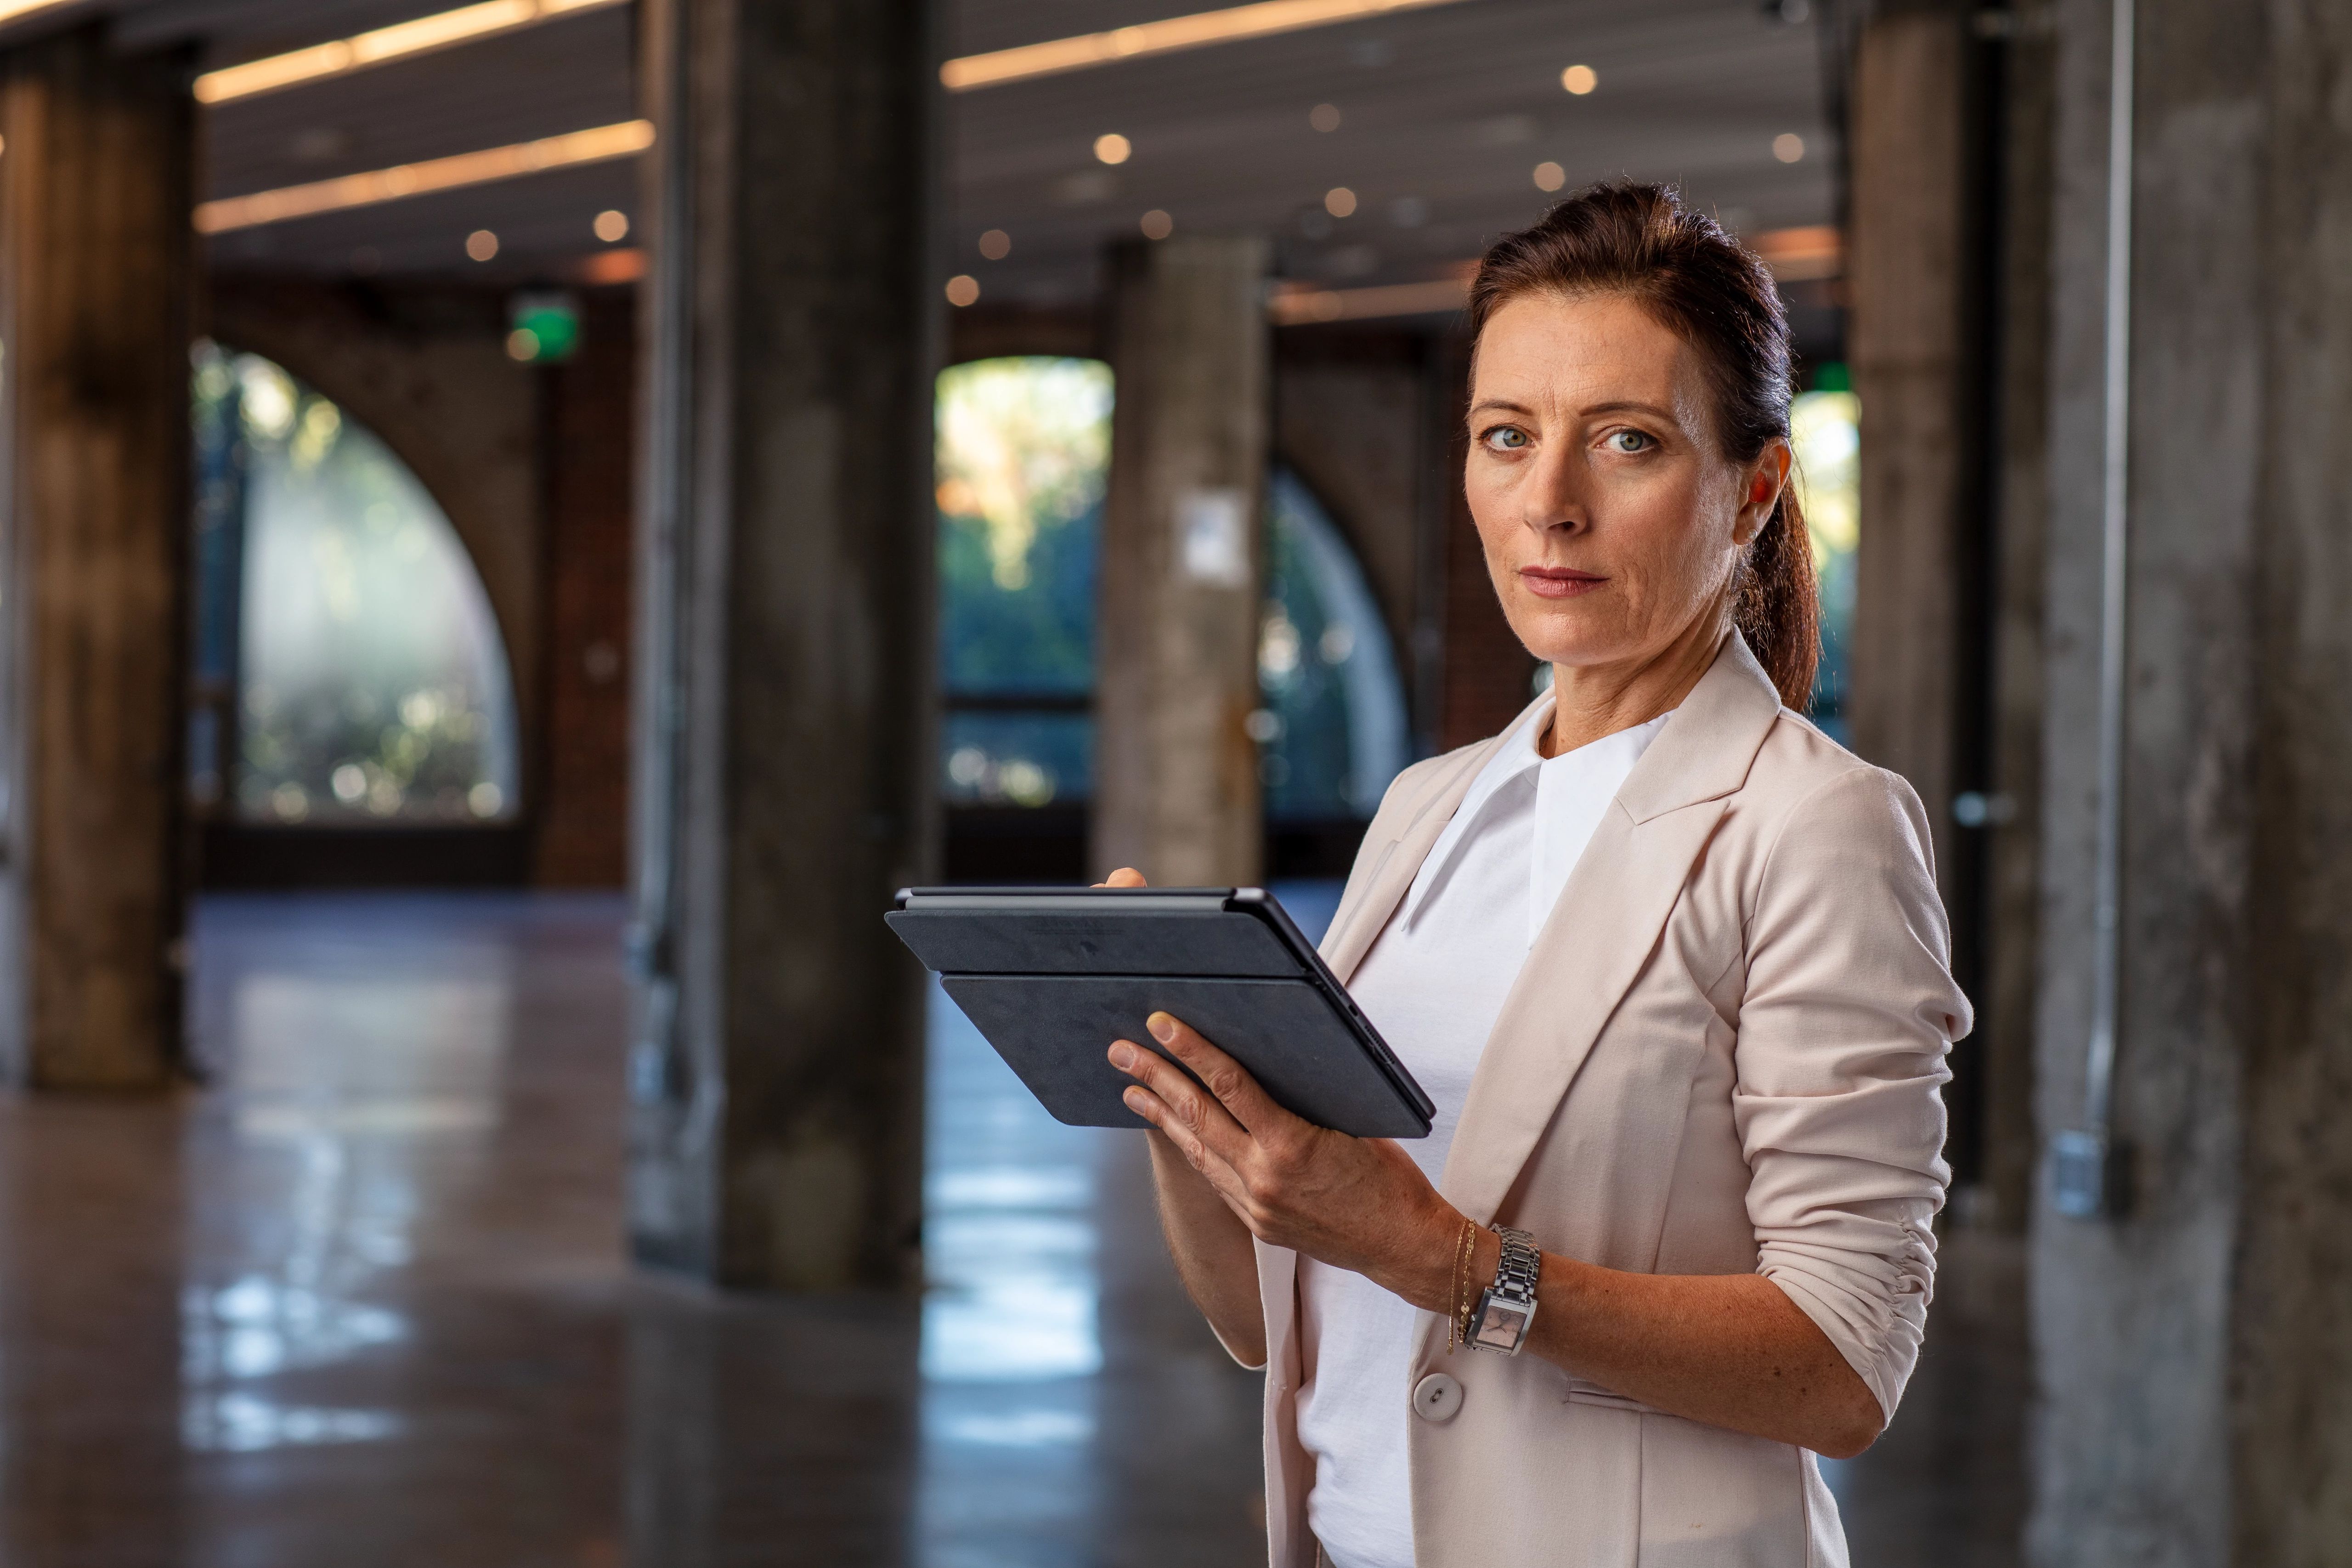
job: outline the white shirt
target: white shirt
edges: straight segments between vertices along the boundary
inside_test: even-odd
[[[1476,1067],[1507,993],[1577,862],[1628,774],[1666,721],[1664,716],[1548,760],[1536,749],[1552,714],[1547,703],[1511,733],[1475,780],[1391,921],[1361,963],[1349,989],[1356,1001],[1436,1107],[1430,1136],[1400,1143],[1434,1184],[1439,1179]],[[1359,1274],[1300,1258],[1302,1383],[1296,1411],[1298,1437],[1316,1463],[1308,1521],[1336,1568],[1414,1568],[1407,1443],[1415,1309]]]

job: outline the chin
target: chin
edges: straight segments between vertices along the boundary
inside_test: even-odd
[[[1555,606],[1546,605],[1543,611],[1507,617],[1522,643],[1536,658],[1549,664],[1576,666],[1604,663],[1623,656],[1618,638],[1605,635],[1601,629],[1585,623],[1585,618],[1559,613]]]

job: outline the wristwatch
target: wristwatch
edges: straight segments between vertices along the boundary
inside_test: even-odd
[[[1529,1232],[1499,1226],[1495,1228],[1501,1243],[1501,1255],[1495,1281],[1483,1291],[1465,1336],[1475,1348],[1515,1356],[1523,1349],[1537,1307],[1536,1292],[1540,1268],[1540,1255]]]

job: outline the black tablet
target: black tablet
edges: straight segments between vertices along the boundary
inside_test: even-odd
[[[1433,1108],[1273,896],[1260,889],[938,888],[904,889],[886,920],[1049,1112],[1066,1124],[1133,1128],[1144,1123],[1120,1099],[1132,1080],[1108,1062],[1108,1046],[1120,1037],[1166,1055],[1144,1026],[1152,1011],[1171,1012],[1238,1060],[1280,1104],[1318,1125],[1360,1137],[1418,1138],[1429,1133]]]

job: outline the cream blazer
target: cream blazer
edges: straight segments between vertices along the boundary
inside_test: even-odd
[[[1769,680],[1735,633],[1620,789],[1507,997],[1477,1068],[1440,1186],[1473,1219],[1528,1228],[1543,1248],[1612,1268],[1670,1274],[1762,1272],[1821,1327],[1891,1414],[1916,1362],[1934,1277],[1933,1220],[1948,1180],[1941,1095],[1948,1045],[1969,1028],[1969,1006],[1948,973],[1948,923],[1934,884],[1927,819],[1905,781],[1858,760],[1780,704]],[[1458,1411],[1444,1423],[1407,1416],[1418,1568],[1844,1568],[1846,1551],[1835,1507],[1810,1452],[1653,1411],[1538,1358],[1448,1349],[1444,1321],[1424,1312],[1414,1361],[1393,1394],[1402,1413],[1421,1377],[1442,1369],[1465,1390]],[[1363,842],[1323,952],[1343,982],[1362,960],[1497,742],[1491,740],[1411,767],[1391,786]],[[1312,1568],[1318,1554],[1305,1518],[1313,1462],[1295,1435],[1301,1371],[1295,1252],[1260,1245],[1257,1259],[1266,1331],[1265,1462],[1271,1568]]]

